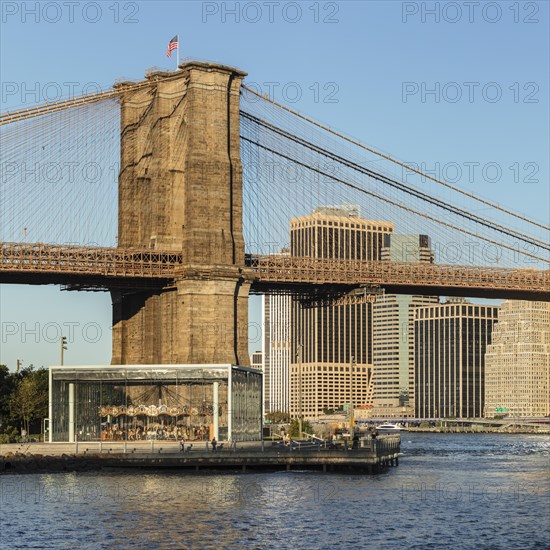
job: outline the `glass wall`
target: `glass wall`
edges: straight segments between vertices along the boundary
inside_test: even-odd
[[[261,424],[261,372],[225,365],[209,366],[172,366],[52,367],[50,395],[52,441],[117,441],[163,440],[168,441],[194,441],[209,440],[215,435],[220,441],[230,438],[230,416],[228,387],[231,371],[235,386],[232,397],[238,408],[238,418],[233,421],[235,429],[233,440],[259,440]]]
[[[232,440],[239,441],[248,441],[260,439],[262,416],[261,412],[262,392],[262,373],[246,369],[233,368],[232,377],[232,424],[231,428]]]

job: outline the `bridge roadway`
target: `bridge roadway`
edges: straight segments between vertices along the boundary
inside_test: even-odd
[[[383,287],[387,293],[409,294],[446,295],[550,301],[550,270],[469,266],[328,259],[274,255],[246,255],[246,266],[242,270],[243,276],[253,281],[253,292],[307,293],[329,289],[342,293],[363,286]],[[183,264],[182,255],[176,252],[136,249],[89,247],[35,243],[0,243],[0,283],[21,284],[51,284],[72,285],[76,288],[103,290],[116,287],[139,288],[168,286],[178,276],[208,277],[208,272]]]

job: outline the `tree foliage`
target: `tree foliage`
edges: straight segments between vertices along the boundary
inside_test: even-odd
[[[15,441],[23,427],[29,435],[33,427],[35,432],[41,431],[41,420],[48,415],[48,372],[45,368],[35,369],[32,365],[17,373],[10,372],[6,365],[0,365],[0,439],[4,442]]]
[[[298,438],[300,434],[299,433],[299,420],[296,418],[291,421],[289,432],[290,437],[294,438]],[[304,420],[302,422],[302,432],[310,434],[314,432],[311,425],[308,421]]]

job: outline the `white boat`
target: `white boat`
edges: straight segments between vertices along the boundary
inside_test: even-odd
[[[398,432],[402,430],[401,426],[400,426],[396,424],[391,424],[387,423],[375,427],[380,432]]]

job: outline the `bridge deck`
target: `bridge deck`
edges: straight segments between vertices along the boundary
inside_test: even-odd
[[[368,285],[384,287],[387,293],[410,294],[453,295],[524,299],[550,301],[550,272],[531,269],[432,264],[426,263],[404,263],[384,261],[362,261],[322,259],[273,255],[251,257],[249,263],[257,277],[260,288],[264,286],[281,287],[292,285]]]
[[[550,272],[531,269],[429,264],[425,263],[403,263],[383,261],[361,261],[268,255],[264,256],[247,256],[246,266],[257,291],[273,291],[294,292],[299,288],[310,290],[336,286],[342,291],[364,285],[380,286],[390,293],[479,296],[550,301]],[[49,245],[38,243],[1,243],[0,248],[0,283],[57,284],[87,284],[109,288],[122,285],[133,286],[165,286],[179,273],[184,275],[186,268],[180,253],[170,251]]]

